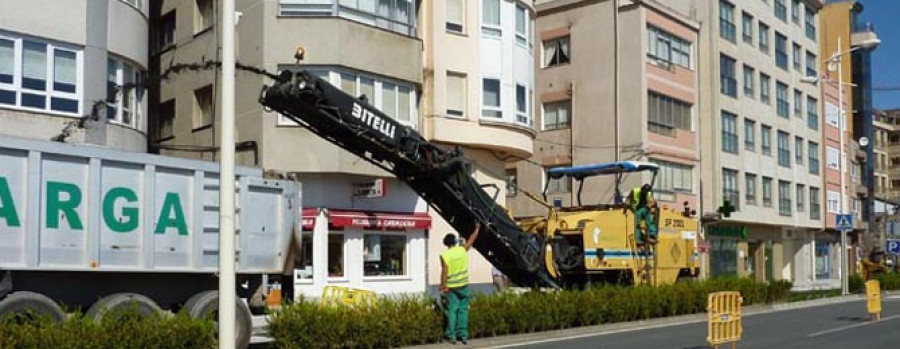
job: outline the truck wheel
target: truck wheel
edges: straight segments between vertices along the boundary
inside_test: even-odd
[[[191,297],[184,305],[183,309],[187,314],[193,318],[210,318],[214,321],[217,321],[218,311],[218,291],[212,290],[208,290],[199,293]],[[236,348],[248,348],[252,333],[252,316],[249,309],[245,303],[237,298],[235,315],[236,327],[235,325]],[[218,324],[216,327],[218,332]]]
[[[24,319],[46,317],[59,324],[65,320],[65,314],[56,302],[46,296],[38,293],[25,291],[20,291],[9,294],[6,298],[0,300],[0,318],[7,316],[11,316]]]
[[[147,297],[139,294],[131,293],[116,293],[103,297],[92,305],[86,313],[86,317],[98,321],[109,313],[123,311],[136,310],[138,314],[144,317],[152,316],[161,313],[161,309],[154,301]]]

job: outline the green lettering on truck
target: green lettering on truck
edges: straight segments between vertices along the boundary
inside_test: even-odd
[[[156,234],[164,234],[167,228],[174,227],[178,229],[179,235],[188,235],[188,233],[182,206],[180,202],[179,195],[176,193],[167,193],[160,211],[160,216],[155,231]]]
[[[83,230],[83,225],[75,209],[80,205],[82,197],[80,189],[74,184],[70,183],[47,181],[47,201],[46,224],[47,228],[59,229],[59,213],[61,211],[68,222],[71,229],[76,230]],[[67,193],[69,197],[66,201],[61,201],[60,194],[63,192]]]
[[[19,227],[21,226],[14,202],[10,191],[7,178],[0,176],[0,217],[5,219],[8,227]]]
[[[103,200],[103,215],[104,221],[111,231],[122,233],[127,233],[135,230],[138,226],[138,216],[139,212],[137,207],[123,207],[121,210],[121,215],[124,221],[118,220],[116,216],[114,206],[117,199],[121,198],[130,203],[136,202],[138,199],[136,193],[129,188],[121,187],[117,187],[109,190]]]

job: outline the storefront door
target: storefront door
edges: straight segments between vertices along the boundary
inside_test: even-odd
[[[737,238],[721,237],[710,238],[710,259],[712,277],[725,276],[737,276]]]

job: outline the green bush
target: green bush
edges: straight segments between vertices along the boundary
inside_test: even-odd
[[[889,290],[900,290],[900,274],[896,273],[887,273],[885,274],[877,275],[876,278],[880,283],[881,289],[886,291]]]
[[[184,313],[169,318],[164,316],[142,317],[132,310],[115,316],[109,316],[98,322],[77,314],[60,324],[55,324],[48,318],[42,318],[26,320],[11,317],[0,319],[0,349],[25,348],[101,349],[112,348],[216,348],[216,342],[214,322],[192,319]]]
[[[698,282],[690,282],[656,287],[642,286],[629,287],[610,285],[595,287],[584,290],[530,291],[520,294],[505,292],[492,295],[475,294],[470,302],[470,337],[474,338],[544,331],[575,327],[705,312],[709,293],[721,291],[741,291],[745,305],[787,301],[792,284],[787,281],[761,283],[749,278],[721,278]],[[434,300],[423,296],[396,299],[382,299],[375,308],[354,309],[346,307],[325,307],[314,301],[303,300],[287,306],[270,316],[269,333],[279,348],[385,348],[437,342],[442,336],[444,320]]]
[[[854,293],[856,294],[865,292],[865,287],[864,282],[861,276],[857,274],[849,276],[848,285],[848,289],[850,293]]]

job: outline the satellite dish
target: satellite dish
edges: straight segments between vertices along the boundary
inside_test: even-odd
[[[869,143],[869,139],[866,137],[861,137],[858,142],[860,146],[864,147],[868,146]]]

